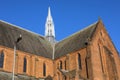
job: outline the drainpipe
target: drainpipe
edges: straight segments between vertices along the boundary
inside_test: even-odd
[[[53,54],[52,56],[53,64],[54,69],[53,67],[53,79],[55,76],[55,64],[54,59],[55,55],[54,57],[55,53],[55,44],[54,42],[52,46],[53,51],[52,55]]]

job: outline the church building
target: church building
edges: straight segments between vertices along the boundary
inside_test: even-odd
[[[48,8],[48,14],[45,25],[45,37],[30,31],[9,23],[2,20],[0,20],[0,80],[12,80],[14,74],[14,80],[120,80],[120,59],[119,54],[114,45],[109,35],[106,30],[104,25],[101,19],[81,30],[60,41],[55,40],[55,36],[54,23],[52,17],[50,8]]]

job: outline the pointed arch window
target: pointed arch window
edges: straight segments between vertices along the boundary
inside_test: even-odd
[[[65,71],[66,69],[66,59],[64,63],[65,63]]]
[[[79,52],[78,55],[78,63],[79,69],[82,69],[81,58],[81,56]]]
[[[46,76],[46,64],[44,62],[43,67],[43,76]]]
[[[0,68],[3,68],[4,60],[4,55],[3,50],[0,55]]]
[[[109,49],[109,47],[108,49],[105,45],[104,48],[106,54],[104,55],[106,55],[107,67],[108,74],[110,79],[113,80],[118,80],[118,76],[117,78],[118,74],[117,76],[117,71],[115,62],[113,54]]]
[[[27,68],[27,60],[25,56],[23,66],[23,72],[26,72]]]
[[[62,69],[62,61],[60,61],[59,64],[60,69]]]

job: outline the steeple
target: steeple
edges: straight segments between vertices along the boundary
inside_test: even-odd
[[[48,17],[51,18],[51,11],[49,6],[48,11]]]
[[[47,38],[49,42],[50,41],[52,43],[56,42],[55,41],[55,35],[54,24],[51,14],[50,6],[48,9],[48,15],[46,20],[45,29],[45,34],[46,40]]]

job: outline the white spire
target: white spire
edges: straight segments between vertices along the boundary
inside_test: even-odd
[[[51,11],[49,6],[48,11],[48,17],[50,20],[51,16]]]
[[[45,29],[45,36],[50,42],[54,42],[55,40],[55,35],[54,24],[51,14],[50,6],[48,9],[48,15],[46,20]]]

